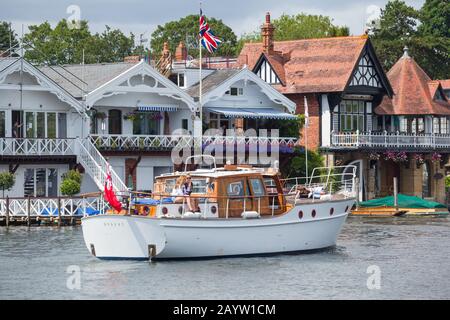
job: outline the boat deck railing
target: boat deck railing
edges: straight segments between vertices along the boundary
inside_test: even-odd
[[[281,181],[288,198],[292,199],[293,196],[294,201],[301,201],[305,199],[312,199],[313,202],[316,199],[328,199],[332,200],[338,198],[348,198],[355,197],[356,193],[356,188],[357,180],[356,178],[357,166],[336,166],[334,167],[318,167],[313,169],[311,175],[304,177],[298,177],[283,179]]]

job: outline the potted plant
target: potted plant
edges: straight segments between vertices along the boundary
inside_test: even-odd
[[[3,194],[2,195],[4,199],[5,195],[5,190],[9,190],[14,186],[15,182],[15,175],[9,172],[1,172],[0,175],[0,189],[1,189]]]
[[[62,176],[63,180],[60,186],[60,188],[61,194],[70,197],[72,197],[77,194],[80,193],[82,180],[82,176],[78,170],[70,170]],[[73,212],[73,213],[78,209],[74,207],[73,202],[65,208],[69,208],[69,212]]]

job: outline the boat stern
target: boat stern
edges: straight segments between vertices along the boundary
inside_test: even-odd
[[[160,225],[158,219],[153,219],[135,216],[107,215],[99,215],[97,216],[82,218],[82,227],[84,240],[87,248],[91,254],[101,259],[148,259],[161,253],[165,246],[166,240],[164,229]]]

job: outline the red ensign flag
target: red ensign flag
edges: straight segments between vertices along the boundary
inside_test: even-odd
[[[106,200],[116,211],[120,212],[122,208],[121,204],[118,200],[115,194],[113,189],[112,182],[111,174],[109,165],[108,164],[107,173],[107,177],[105,182],[104,195],[104,196]]]

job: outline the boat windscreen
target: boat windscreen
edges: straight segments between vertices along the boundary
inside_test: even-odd
[[[198,193],[202,194],[206,193],[206,188],[207,182],[206,184],[206,179],[194,179],[192,180],[193,188],[192,192],[194,193]]]

